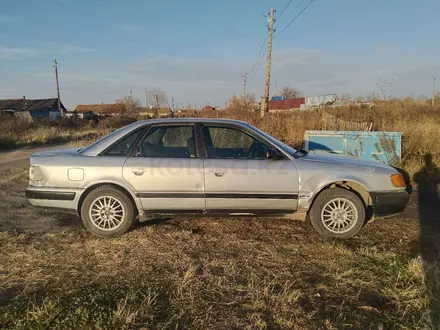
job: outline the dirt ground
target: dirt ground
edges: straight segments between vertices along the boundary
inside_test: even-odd
[[[28,176],[29,156],[33,153],[43,150],[47,150],[60,147],[61,146],[46,147],[36,148],[25,148],[9,152],[4,152],[0,153],[0,210],[2,210],[0,217],[0,230],[5,231],[19,233],[48,233],[61,230],[67,227],[70,228],[80,226],[80,221],[74,216],[61,213],[51,213],[47,212],[43,209],[36,208],[29,204],[24,195],[24,190],[26,189]]]
[[[29,150],[0,155],[0,242],[3,250],[0,259],[0,316],[0,323],[7,328],[60,328],[74,326],[78,328],[211,329],[303,329],[308,328],[335,329],[339,328],[388,329],[422,329],[439,327],[437,289],[438,273],[430,271],[438,260],[423,261],[423,247],[417,191],[413,192],[409,206],[400,216],[377,220],[367,225],[357,237],[344,241],[325,240],[316,235],[308,224],[293,220],[261,218],[190,219],[184,218],[141,225],[122,237],[111,239],[96,238],[86,233],[76,215],[51,212],[31,206],[23,196],[27,183]],[[116,293],[107,297],[109,290]],[[93,288],[92,293],[83,290]],[[144,296],[146,290],[152,295]],[[97,255],[106,255],[104,260]]]

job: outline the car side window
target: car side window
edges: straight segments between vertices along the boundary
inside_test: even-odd
[[[254,138],[250,135],[238,129],[226,127],[204,126],[203,130],[205,138],[205,142],[207,147],[208,156],[211,158],[236,159],[266,159],[266,153],[269,148],[266,144]]]
[[[148,132],[140,144],[138,152],[138,157],[149,157],[172,158],[189,158],[196,157],[196,152],[194,134],[194,126],[153,126]]]
[[[137,131],[133,133],[129,133],[126,137],[123,138],[109,149],[105,154],[105,156],[127,156],[141,132],[141,130],[137,130]]]

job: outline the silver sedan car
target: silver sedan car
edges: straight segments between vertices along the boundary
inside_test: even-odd
[[[372,216],[393,214],[403,211],[409,199],[404,178],[393,168],[379,162],[362,160],[349,156],[314,154],[301,150],[296,150],[246,122],[221,119],[186,118],[139,121],[115,131],[85,148],[66,149],[36,153],[30,157],[29,184],[25,194],[33,205],[49,208],[59,208],[76,212],[81,218],[86,228],[94,234],[102,236],[120,235],[128,231],[136,221],[159,216],[200,214],[207,215],[253,215],[294,216],[309,220],[320,234],[327,237],[348,238],[356,234]]]

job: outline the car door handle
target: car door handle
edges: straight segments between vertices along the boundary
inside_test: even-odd
[[[143,175],[143,174],[145,171],[145,169],[141,168],[132,168],[132,172],[136,175],[139,176]]]
[[[220,177],[221,177],[227,172],[224,170],[215,170],[213,171],[215,175],[215,176]]]

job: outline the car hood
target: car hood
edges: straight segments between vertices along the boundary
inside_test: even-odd
[[[348,156],[336,154],[327,154],[310,152],[305,156],[301,157],[302,160],[323,163],[327,163],[345,165],[350,165],[366,167],[374,167],[379,168],[390,169],[391,167],[385,164],[378,161],[361,159],[353,156]]]
[[[74,147],[76,148],[67,148],[50,150],[38,152],[33,154],[32,157],[49,156],[67,156],[71,155],[72,156],[77,155],[81,155],[77,152],[82,148]]]

